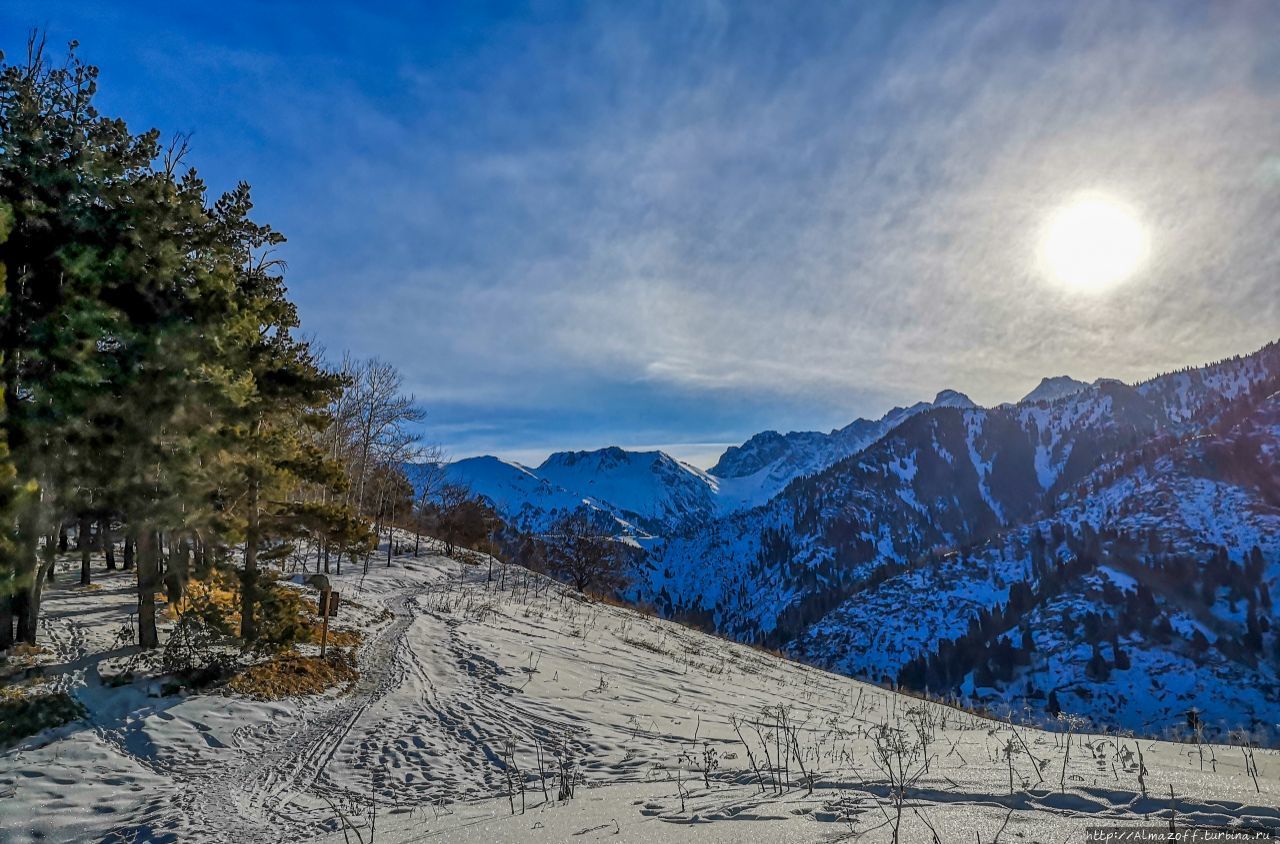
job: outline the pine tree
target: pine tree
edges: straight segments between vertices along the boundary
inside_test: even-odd
[[[14,642],[14,602],[18,589],[15,538],[9,530],[0,531],[0,650],[7,650]],[[0,519],[6,525],[16,523],[16,505],[21,497],[17,484],[17,472],[12,460],[7,441],[7,429],[0,423]],[[0,246],[7,240],[13,219],[12,211],[7,204],[0,203]],[[7,272],[5,263],[0,259],[0,296],[7,302],[5,284]],[[4,400],[0,396],[0,422],[6,412]],[[4,369],[4,353],[0,348],[0,372]]]
[[[8,269],[0,318],[0,345],[5,351],[0,381],[4,396],[3,437],[10,451],[9,467],[13,472],[5,498],[3,569],[20,639],[34,643],[42,587],[52,570],[57,528],[69,510],[89,456],[77,446],[89,424],[88,404],[111,379],[108,338],[125,325],[125,316],[107,302],[102,293],[130,273],[130,237],[126,208],[130,180],[148,162],[154,136],[131,137],[121,122],[100,117],[92,105],[98,71],[78,61],[73,49],[65,65],[55,67],[47,61],[42,40],[32,36],[24,63],[0,69],[0,204],[9,209],[8,239],[0,246],[0,260]],[[50,537],[46,553],[37,553],[41,537]]]
[[[308,345],[290,333],[299,325],[295,307],[286,299],[280,263],[270,259],[270,249],[284,241],[281,235],[250,220],[251,202],[247,185],[241,185],[219,202],[214,210],[229,239],[238,265],[235,313],[229,324],[226,366],[242,374],[242,393],[225,430],[228,459],[223,493],[231,500],[242,502],[232,512],[243,538],[244,550],[241,596],[241,638],[250,643],[259,636],[255,611],[259,600],[260,554],[265,544],[295,538],[318,519],[330,516],[336,529],[345,529],[348,518],[345,512],[309,507],[288,494],[299,484],[307,482],[334,486],[341,474],[312,434],[328,423],[326,409],[343,384],[341,377],[323,368]]]

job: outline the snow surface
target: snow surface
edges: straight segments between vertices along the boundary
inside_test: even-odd
[[[1082,841],[1087,825],[1166,825],[1172,786],[1178,823],[1280,830],[1280,756],[1255,750],[1259,779],[1248,776],[1240,748],[1189,745],[1088,734],[1066,736],[989,720],[800,665],[620,607],[591,602],[520,568],[471,566],[429,551],[331,577],[358,619],[371,629],[358,655],[362,678],[350,694],[262,703],[225,695],[160,695],[158,681],[141,680],[112,689],[101,682],[102,667],[129,654],[112,641],[134,600],[127,572],[100,577],[101,589],[83,590],[63,576],[48,595],[42,641],[51,649],[50,676],[87,706],[87,719],[30,738],[0,755],[0,839],[5,842],[262,841],[495,842],[625,841],[650,842],[892,840],[886,776],[873,762],[873,732],[929,722],[928,768],[908,787],[902,841],[942,841],[1005,840]],[[736,716],[762,767],[771,711],[782,705],[798,728],[796,746],[815,787],[810,795],[796,761],[782,777],[782,794],[763,793],[729,717]],[[556,785],[539,774],[539,756],[547,772],[562,762],[579,784],[573,800],[559,800]],[[703,782],[704,751],[717,761]],[[1138,780],[1140,749],[1147,796]]]

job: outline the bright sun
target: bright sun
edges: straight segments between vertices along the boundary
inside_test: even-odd
[[[1103,194],[1090,193],[1081,195],[1060,208],[1052,215],[1043,233],[1040,246],[1040,260],[1045,269],[1062,284],[1079,291],[1098,292],[1126,279],[1136,271],[1146,258],[1149,244],[1144,227],[1129,207]]]

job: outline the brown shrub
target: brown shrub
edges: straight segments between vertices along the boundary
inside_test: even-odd
[[[276,655],[241,672],[225,686],[231,692],[260,700],[276,700],[288,697],[321,694],[331,688],[352,686],[359,677],[353,658],[347,651],[335,650],[325,658],[301,656],[294,653]]]

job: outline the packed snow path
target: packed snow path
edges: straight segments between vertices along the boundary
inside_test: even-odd
[[[56,682],[86,704],[88,719],[30,739],[0,756],[0,841],[351,841],[754,841],[891,840],[896,821],[904,841],[959,840],[1083,841],[1085,827],[1120,823],[1167,827],[1171,802],[1178,823],[1280,830],[1280,758],[1272,751],[1255,750],[1256,783],[1240,747],[1183,745],[1108,736],[1062,735],[989,721],[792,663],[621,608],[587,601],[520,569],[461,564],[432,552],[332,578],[368,631],[359,655],[361,680],[348,694],[265,704],[222,695],[159,696],[156,682],[104,687],[98,666],[132,651],[113,640],[133,600],[127,573],[104,577],[93,592],[60,583],[49,595],[44,641],[57,652]],[[877,736],[901,737],[910,776],[898,821],[893,786],[876,761]],[[793,754],[781,743],[780,713],[793,728]],[[573,799],[560,799],[564,782],[575,785]],[[738,733],[755,755],[756,772]]]
[[[360,650],[361,676],[352,694],[326,700],[312,711],[294,719],[252,724],[237,731],[236,746],[246,752],[241,764],[228,771],[215,771],[184,795],[190,804],[186,816],[205,815],[205,828],[187,831],[193,841],[206,830],[218,829],[218,836],[227,836],[229,828],[237,830],[235,841],[254,841],[266,829],[275,830],[282,838],[308,834],[316,825],[306,810],[293,804],[296,797],[307,792],[340,798],[340,790],[325,780],[325,767],[371,706],[402,682],[400,653],[404,647],[404,636],[412,621],[405,590],[389,595],[388,606],[395,620],[378,628]]]

